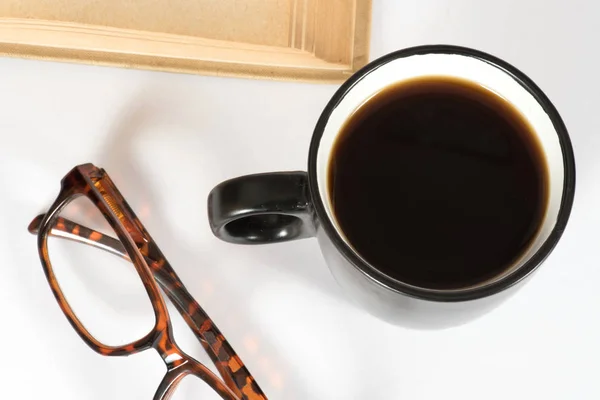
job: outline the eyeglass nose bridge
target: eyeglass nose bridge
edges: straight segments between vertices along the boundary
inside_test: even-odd
[[[168,322],[162,329],[158,328],[152,344],[152,348],[157,351],[166,365],[168,370],[174,369],[180,366],[190,359],[192,358],[180,349],[173,339],[172,328]]]
[[[211,382],[210,386],[224,399],[231,400],[239,400],[242,398],[241,393],[236,393],[206,366],[187,354],[182,350],[178,346],[173,339],[172,327],[169,321],[165,326],[156,328],[156,335],[151,346],[155,350],[157,351],[167,366],[167,372],[156,392],[154,400],[169,400],[182,379],[189,375],[193,375],[207,383]]]
[[[182,352],[178,351],[173,351],[168,355],[161,355],[167,366],[167,372],[156,391],[153,400],[169,400],[175,392],[181,380],[189,375],[192,375],[208,384],[211,381],[210,387],[217,392],[222,399],[227,400],[242,400],[242,393],[236,393],[216,376],[213,372],[204,365]]]

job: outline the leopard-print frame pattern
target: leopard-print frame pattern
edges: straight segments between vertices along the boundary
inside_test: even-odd
[[[153,348],[159,353],[167,365],[168,371],[155,395],[154,400],[166,400],[170,398],[181,379],[187,375],[194,375],[204,380],[224,399],[235,400],[263,400],[267,399],[248,370],[218,328],[187,290],[167,260],[105,171],[91,164],[82,164],[72,169],[63,179],[60,194],[47,213],[37,216],[29,225],[29,232],[37,234],[40,259],[53,293],[68,320],[80,336],[94,351],[107,356],[125,356]],[[74,313],[64,296],[56,280],[49,257],[47,245],[48,236],[58,236],[104,249],[131,261],[140,275],[154,308],[156,324],[149,334],[135,342],[122,346],[107,346],[96,339],[89,333]],[[159,292],[159,284],[201,343],[222,376],[223,382],[205,366],[182,351],[173,340],[172,327],[164,300]],[[103,234],[60,217],[59,212],[71,201],[81,195],[88,197],[102,213],[117,235],[118,239]]]

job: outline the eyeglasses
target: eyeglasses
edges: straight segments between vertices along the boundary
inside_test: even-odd
[[[193,375],[203,380],[225,400],[267,400],[265,396],[246,367],[214,323],[187,290],[165,257],[104,170],[91,164],[82,164],[72,169],[63,179],[58,197],[47,212],[36,217],[29,225],[29,231],[37,235],[39,256],[46,276],[55,298],[71,325],[88,346],[100,354],[107,356],[128,356],[152,348],[158,352],[167,366],[167,372],[156,392],[153,400],[167,400],[172,396],[181,380],[188,375]],[[133,263],[153,307],[155,324],[148,334],[125,345],[111,346],[105,344],[90,333],[75,313],[58,283],[50,258],[48,247],[49,236],[67,239],[105,250]],[[223,381],[207,367],[181,350],[173,339],[173,330],[165,301],[160,293],[159,286],[167,296],[201,343],[223,379]],[[69,203],[80,196],[86,196],[104,217],[116,234],[117,238],[99,232],[62,217],[60,213]]]

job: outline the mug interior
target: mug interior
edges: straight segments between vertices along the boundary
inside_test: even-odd
[[[537,253],[549,237],[557,223],[563,195],[565,175],[565,164],[559,136],[551,118],[533,94],[510,74],[499,66],[480,58],[463,54],[447,53],[427,53],[395,58],[366,73],[351,87],[333,108],[326,120],[317,150],[315,167],[318,193],[322,201],[327,218],[333,225],[337,233],[346,245],[364,264],[369,265],[354,248],[340,228],[332,209],[329,190],[328,171],[333,145],[349,117],[362,105],[377,93],[391,85],[406,81],[429,76],[460,78],[482,86],[502,97],[515,108],[530,125],[543,150],[548,172],[548,196],[545,213],[537,233],[530,245],[513,264],[508,266],[498,275],[475,285],[457,289],[445,290],[419,288],[424,290],[439,292],[469,290],[498,282],[518,270]]]

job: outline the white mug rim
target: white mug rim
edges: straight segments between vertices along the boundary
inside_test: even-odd
[[[575,165],[572,147],[568,132],[556,108],[538,86],[523,73],[508,63],[482,51],[464,47],[449,45],[427,45],[404,49],[386,55],[370,63],[352,76],[338,89],[325,108],[318,121],[310,145],[308,167],[309,190],[319,225],[324,230],[336,247],[351,264],[375,282],[392,290],[411,296],[428,300],[441,301],[458,301],[471,300],[488,296],[506,289],[521,281],[538,267],[552,251],[561,237],[569,218],[574,198],[575,180]],[[537,102],[548,116],[558,137],[564,172],[562,191],[556,221],[547,237],[535,252],[514,271],[497,280],[485,285],[457,290],[433,290],[412,286],[387,276],[360,257],[356,253],[344,239],[327,212],[325,202],[321,194],[317,170],[317,160],[322,136],[332,113],[348,93],[363,79],[377,69],[393,61],[412,56],[430,54],[446,54],[475,58],[501,70],[521,85]]]

